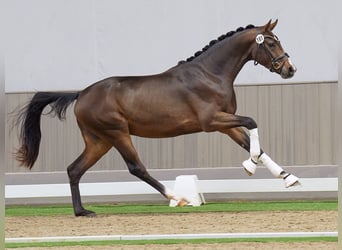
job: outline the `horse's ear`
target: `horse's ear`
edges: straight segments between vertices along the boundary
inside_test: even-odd
[[[275,22],[270,25],[270,31],[272,31],[274,29],[278,22],[278,19],[276,19]]]
[[[272,23],[272,22],[271,18],[268,23],[264,26],[264,32],[268,31],[272,31],[274,29],[278,22],[278,19],[276,19],[276,21]]]

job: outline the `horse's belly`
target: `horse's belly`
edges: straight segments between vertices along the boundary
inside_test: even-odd
[[[199,125],[195,120],[185,119],[181,121],[170,120],[166,120],[148,124],[138,124],[134,123],[129,125],[130,134],[142,137],[154,138],[158,138],[173,137],[185,134],[196,133],[202,131]]]

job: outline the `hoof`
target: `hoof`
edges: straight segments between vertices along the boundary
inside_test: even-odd
[[[182,207],[190,203],[189,202],[189,201],[184,198],[182,198],[177,202],[177,206],[180,207]]]
[[[250,159],[244,161],[242,164],[246,172],[249,176],[251,176],[255,173],[256,169],[256,167],[257,165],[253,162],[251,158],[248,158]]]
[[[296,186],[300,185],[299,178],[292,174],[289,174],[288,176],[284,178],[285,183],[285,187],[287,188]]]
[[[83,210],[79,212],[75,212],[75,216],[80,217],[78,216],[91,217],[96,217],[96,213],[92,211],[84,209],[85,210]]]

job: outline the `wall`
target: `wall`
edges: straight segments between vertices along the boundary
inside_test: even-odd
[[[124,0],[111,1],[79,0],[50,0],[6,1],[3,8],[6,22],[6,92],[30,92],[38,90],[67,90],[81,89],[98,80],[113,75],[134,75],[158,73],[172,67],[179,61],[188,57],[222,34],[248,24],[263,25],[270,19],[280,19],[275,32],[281,40],[284,48],[289,54],[299,70],[295,78],[283,82],[317,82],[337,80],[337,56],[338,40],[335,33],[338,0],[326,1],[294,0],[286,1],[286,4],[276,4],[271,0],[244,0],[238,1],[216,0],[182,0],[168,1],[152,0],[146,1]],[[243,70],[235,83],[240,84],[252,84],[277,83],[282,80],[275,74],[271,74],[262,67],[255,67],[250,62]]]

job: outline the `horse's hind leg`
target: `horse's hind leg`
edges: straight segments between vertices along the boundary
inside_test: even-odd
[[[150,185],[158,191],[165,197],[170,200],[176,200],[178,206],[184,206],[189,202],[182,198],[178,197],[162,184],[151,176],[147,171],[145,167],[140,160],[136,151],[132,143],[130,135],[123,132],[117,131],[113,131],[109,134],[107,130],[107,134],[112,138],[113,145],[119,152],[123,158],[126,163],[130,173],[135,176],[142,180]]]
[[[72,164],[68,166],[67,170],[69,178],[72,197],[72,200],[74,211],[75,216],[85,216],[92,217],[96,215],[93,211],[87,210],[83,208],[79,188],[79,183],[80,179],[87,170],[97,162],[112,146],[108,143],[102,141],[95,136],[85,132],[86,131],[81,131],[85,142],[85,148],[83,152]]]
[[[258,160],[269,169],[269,170],[275,177],[284,179],[286,187],[290,187],[295,185],[299,183],[298,178],[292,174],[288,173],[283,169],[276,163],[260,148],[260,154]],[[240,126],[235,128],[231,128],[223,132],[228,135],[238,144],[243,148],[249,152],[250,150],[250,137]],[[247,173],[250,175],[254,174],[256,167],[257,162],[255,162],[251,157],[242,163]]]

